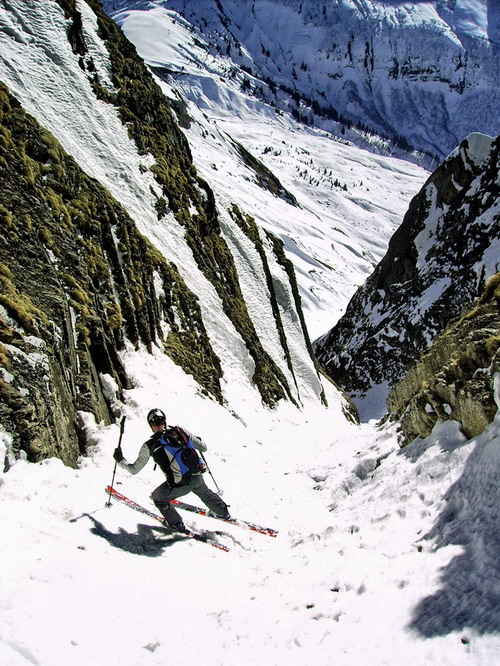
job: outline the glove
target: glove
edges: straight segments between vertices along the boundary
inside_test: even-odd
[[[120,463],[124,458],[122,451],[120,447],[118,447],[114,450],[113,457],[117,463]]]

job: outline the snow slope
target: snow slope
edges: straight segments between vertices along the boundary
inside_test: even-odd
[[[286,250],[296,270],[305,314],[311,337],[315,338],[329,329],[342,313],[351,295],[372,271],[385,252],[388,240],[401,221],[410,199],[420,189],[428,174],[424,169],[405,161],[371,153],[325,131],[308,129],[241,90],[241,76],[233,78],[231,62],[211,55],[204,37],[194,31],[179,15],[158,3],[145,9],[128,9],[112,15],[149,65],[175,74],[158,81],[169,98],[187,101],[187,111],[193,122],[185,130],[197,167],[214,189],[220,202],[233,201],[256,219],[259,224],[284,240]],[[244,163],[233,142],[241,144],[277,176],[284,187],[295,196],[299,206],[294,206],[257,186],[255,174]]]
[[[9,434],[0,427],[1,457],[7,463],[0,476],[0,589],[0,661],[4,666],[83,666],[120,663],[124,666],[204,663],[208,665],[310,663],[358,666],[369,654],[371,664],[492,664],[498,651],[498,522],[495,499],[500,431],[499,417],[485,434],[468,443],[453,423],[400,452],[395,429],[347,423],[339,394],[327,385],[328,409],[320,405],[303,346],[295,351],[297,368],[302,358],[302,408],[282,403],[275,411],[265,410],[249,382],[248,353],[221,313],[212,289],[201,279],[178,229],[169,218],[160,226],[155,216],[146,159],[138,156],[112,110],[91,96],[88,82],[63,36],[66,25],[55,2],[5,0],[1,10],[2,77],[28,110],[53,133],[89,174],[99,179],[130,212],[144,233],[185,267],[185,277],[202,298],[203,313],[212,341],[223,355],[228,409],[202,397],[195,382],[161,353],[129,349],[122,357],[134,387],[115,408],[127,418],[123,448],[130,461],[148,434],[143,415],[154,405],[164,408],[169,419],[201,435],[210,448],[206,459],[234,515],[275,527],[281,533],[274,539],[187,515],[187,524],[223,532],[216,536],[231,548],[230,554],[172,535],[123,505],[105,506],[104,488],[111,480],[118,427],[104,427],[83,414],[92,449],[74,471],[54,458],[34,465],[11,457]],[[398,160],[371,155],[322,133],[302,129],[222,82],[215,89],[206,76],[196,105],[191,101],[192,129],[187,131],[200,170],[215,187],[218,205],[234,200],[284,239],[297,267],[311,330],[323,331],[376,261],[408,200],[426,176],[423,170]],[[276,169],[302,206],[299,210],[260,189],[226,140],[229,133]],[[150,509],[149,493],[163,479],[151,464],[136,478],[118,470],[115,486]],[[87,5],[80,1],[88,43],[102,80],[106,81],[107,59]],[[241,255],[238,266],[255,320],[259,319],[260,280],[254,280]],[[242,246],[230,228],[226,234],[234,249]],[[217,96],[234,105],[216,109]],[[348,192],[334,185],[335,178],[348,185]],[[113,395],[112,380],[102,377]]]
[[[443,158],[473,131],[494,135],[500,132],[499,102],[500,52],[498,3],[485,0],[430,0],[426,2],[385,2],[381,0],[340,0],[334,3],[309,0],[199,0],[195,3],[184,0],[166,0],[147,5],[128,0],[106,0],[108,8],[161,7],[178,12],[201,32],[208,43],[209,52],[246,67],[251,82],[266,100],[310,116],[311,99],[326,110],[336,112],[314,122],[322,122],[331,129],[339,115],[345,129],[349,121],[366,126],[393,138],[404,137],[412,146]],[[291,98],[282,94],[285,88],[303,96],[303,102],[297,110]]]
[[[7,2],[8,10],[1,13],[2,68],[0,75],[25,108],[54,135],[87,173],[98,180],[127,210],[140,230],[168,260],[174,261],[189,288],[199,297],[204,321],[213,347],[222,362],[228,394],[238,400],[239,392],[231,390],[232,381],[251,390],[254,363],[247,351],[243,351],[244,343],[224,312],[219,296],[200,270],[184,237],[184,232],[171,211],[159,221],[155,205],[161,189],[147,169],[151,163],[151,156],[141,156],[120,120],[117,108],[106,104],[96,98],[86,74],[79,66],[79,59],[72,51],[66,36],[66,24],[59,6],[54,1],[43,5],[33,0],[27,0],[21,4]],[[321,387],[313,362],[309,355],[298,316],[286,285],[283,292],[282,314],[294,359],[298,362],[296,396],[299,400],[310,393],[319,398]],[[255,303],[251,313],[262,337],[263,345],[289,378],[290,373],[279,342],[262,265],[254,262],[251,295],[248,289],[243,292],[249,304]],[[80,2],[85,36],[94,64],[106,83],[110,68],[106,47],[97,35],[97,20],[87,3]],[[230,246],[251,245],[222,206],[219,212],[224,229],[224,235]],[[250,252],[247,246],[234,255],[238,269],[245,275],[245,252]],[[242,363],[243,357],[246,370],[243,376],[233,369]],[[276,271],[276,261],[270,252],[269,261]],[[237,402],[232,408],[239,409]]]
[[[412,196],[418,191],[428,175],[424,169],[404,161],[366,152],[325,132],[308,130],[241,92],[239,84],[210,69],[211,58],[193,42],[193,35],[177,16],[159,7],[147,12],[130,12],[118,19],[129,38],[135,40],[140,54],[151,64],[167,63],[193,69],[193,74],[176,80],[175,87],[159,80],[167,95],[177,99],[176,90],[188,101],[188,111],[194,120],[189,130],[185,130],[197,168],[210,184],[221,206],[235,202],[259,223],[283,239],[289,257],[294,264],[311,338],[320,337],[339,319],[350,297],[384,255],[390,237],[399,224]],[[1,76],[26,109],[48,128],[89,175],[100,181],[130,213],[145,236],[151,233],[154,243],[164,231],[158,227],[154,194],[159,188],[147,170],[148,157],[139,155],[113,109],[97,100],[64,35],[65,21],[54,1],[44,5],[26,0],[21,4],[5,0],[8,11],[0,12],[2,49]],[[255,173],[247,167],[232,142],[238,141],[277,175],[284,186],[295,195],[300,207],[293,206],[255,184]],[[94,63],[104,85],[109,78],[109,66],[105,47],[95,34],[95,19],[84,1],[77,3],[84,17],[85,37]],[[185,254],[181,238],[168,239],[168,245]],[[176,225],[166,221],[169,235],[176,233]],[[189,263],[185,279],[197,272]]]
[[[439,428],[428,438],[399,451],[395,430],[347,424],[334,404],[329,411],[308,403],[301,414],[285,404],[272,414],[257,407],[247,411],[245,424],[214,403],[196,395],[194,386],[166,357],[127,353],[126,366],[138,384],[127,395],[123,413],[128,416],[122,448],[131,460],[148,432],[143,415],[151,405],[164,406],[170,419],[200,433],[209,446],[207,461],[234,515],[279,529],[276,540],[185,513],[187,525],[218,531],[217,538],[232,549],[227,553],[169,534],[155,522],[117,503],[106,509],[105,486],[111,481],[113,466],[111,454],[118,440],[118,426],[104,428],[87,421],[96,446],[75,471],[54,458],[35,465],[19,460],[1,478],[1,545],[0,656],[3,666],[51,666],[120,663],[126,666],[162,666],[168,662],[184,666],[201,661],[208,666],[307,664],[441,666],[493,665],[500,650],[498,604],[499,545],[498,498],[500,416],[482,436],[467,442],[453,422]],[[122,493],[151,508],[148,494],[162,480],[151,464],[135,478],[118,469],[115,485]],[[166,399],[156,379],[161,374],[173,388]],[[2,434],[2,449],[8,444],[8,435]]]

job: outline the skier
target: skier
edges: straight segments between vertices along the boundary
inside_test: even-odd
[[[115,449],[113,457],[121,467],[130,473],[135,475],[143,469],[151,456],[168,478],[152,492],[151,499],[164,517],[167,524],[174,529],[181,531],[186,529],[181,517],[169,500],[183,496],[193,491],[209,509],[216,515],[225,519],[230,518],[228,507],[221,497],[209,489],[205,482],[201,473],[189,475],[188,479],[176,483],[174,479],[174,471],[171,466],[169,458],[160,439],[167,429],[166,417],[163,411],[159,409],[151,409],[147,416],[147,420],[153,432],[152,436],[143,444],[134,463],[127,463],[120,446]],[[191,440],[195,448],[202,452],[208,449],[199,437],[194,436],[186,430],[180,429]]]

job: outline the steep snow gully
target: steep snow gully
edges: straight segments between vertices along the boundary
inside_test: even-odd
[[[90,449],[73,470],[54,457],[35,464],[12,456],[12,435],[0,425],[0,534],[0,660],[3,666],[91,666],[118,663],[124,666],[186,666],[201,662],[209,666],[293,665],[492,666],[500,653],[499,527],[500,413],[484,434],[467,441],[455,422],[439,423],[430,437],[400,449],[396,424],[352,424],[345,419],[343,397],[326,382],[327,408],[318,401],[304,350],[296,351],[303,390],[301,408],[282,402],[273,410],[265,408],[249,380],[248,356],[212,293],[203,313],[219,351],[234,340],[224,359],[226,407],[202,395],[197,384],[155,346],[150,354],[128,346],[121,356],[132,386],[119,401],[110,376],[100,377],[119,418],[128,416],[122,449],[131,460],[149,433],[144,416],[155,405],[166,410],[168,420],[199,434],[208,445],[207,459],[233,515],[274,527],[280,534],[274,539],[186,514],[186,524],[210,534],[231,549],[228,553],[173,535],[122,505],[105,506],[114,465],[112,454],[118,440],[118,426],[99,423],[88,413],[81,414]],[[337,319],[352,294],[384,254],[390,235],[428,174],[416,165],[366,151],[320,131],[306,129],[245,94],[227,75],[208,88],[197,81],[198,73],[211,62],[206,50],[186,51],[189,29],[178,20],[170,23],[170,47],[182,55],[193,87],[178,80],[194,122],[186,132],[198,170],[214,187],[218,207],[234,202],[283,240],[295,264],[312,336],[320,335]],[[163,238],[162,251],[186,258],[188,278],[202,300],[205,288],[179,230],[170,217],[162,228],[154,207],[158,186],[151,176],[149,157],[139,156],[113,108],[97,100],[67,41],[62,11],[53,0],[5,1],[1,10],[2,78],[28,111],[50,130],[87,173],[106,185],[150,238]],[[260,188],[234,148],[236,140],[257,155],[295,195],[301,207],[294,207]],[[126,495],[151,509],[150,493],[163,479],[151,463],[135,478],[117,470],[115,486]],[[109,83],[109,62],[89,4],[78,0],[95,66],[104,84]],[[252,288],[252,271],[242,278],[257,313],[260,290]],[[140,3],[166,18],[162,3]],[[175,98],[173,85],[162,82],[163,90]],[[500,382],[496,377],[496,400],[500,408]]]

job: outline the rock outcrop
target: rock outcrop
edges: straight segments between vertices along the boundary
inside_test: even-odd
[[[388,405],[391,419],[400,420],[405,443],[417,437],[427,438],[437,422],[452,419],[460,423],[462,430],[468,439],[478,435],[492,422],[498,408],[494,399],[494,374],[500,372],[500,272],[490,280],[477,304],[462,318],[434,341],[431,347],[401,381],[394,386],[389,394]]]
[[[125,210],[95,181],[87,176],[62,149],[55,139],[21,108],[3,85],[0,89],[0,110],[2,126],[0,186],[2,191],[0,254],[0,361],[4,371],[0,384],[0,422],[14,437],[14,448],[24,450],[31,461],[54,455],[73,465],[86,445],[81,436],[79,412],[92,412],[97,420],[108,423],[113,416],[113,403],[106,391],[110,384],[116,387],[117,397],[129,385],[119,354],[127,339],[133,346],[162,343],[167,353],[193,375],[207,391],[220,400],[220,364],[208,340],[196,296],[190,292],[175,268],[141,235]]]

